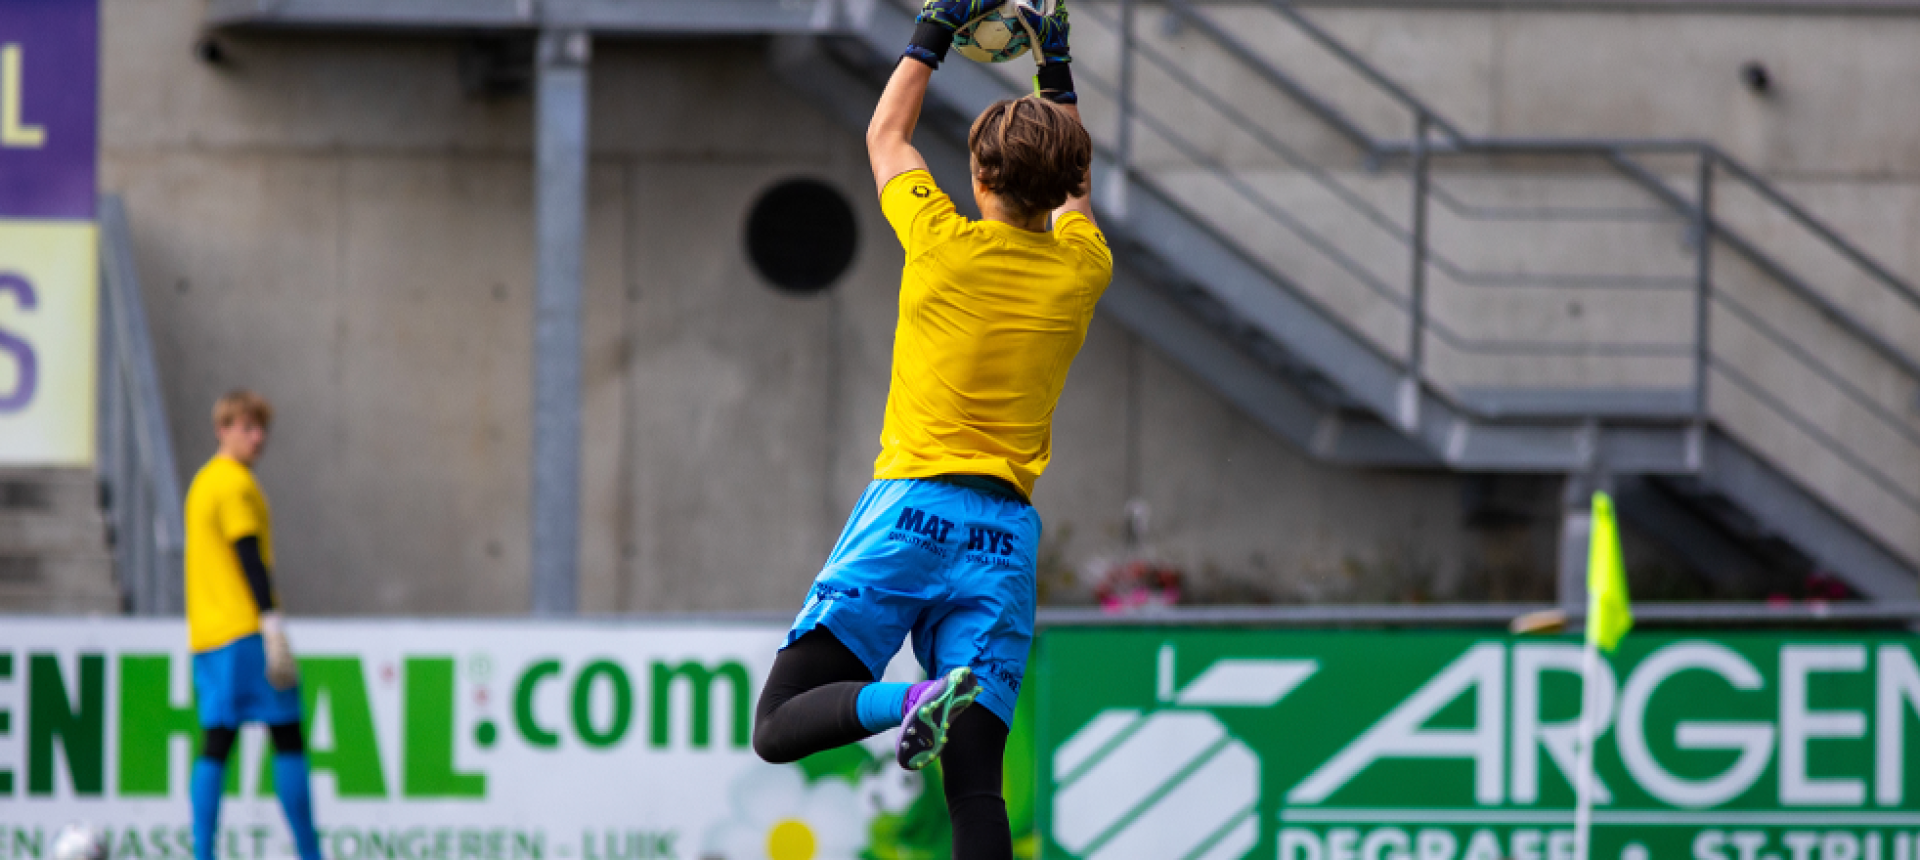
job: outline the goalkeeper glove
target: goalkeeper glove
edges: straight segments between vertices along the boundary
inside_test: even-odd
[[[260,626],[267,662],[266,670],[269,683],[278,690],[287,690],[292,688],[299,682],[298,671],[284,628],[283,618],[279,612],[270,611],[261,614]]]
[[[1035,80],[1035,94],[1060,104],[1076,104],[1077,100],[1070,67],[1071,60],[1069,41],[1070,28],[1066,0],[1056,0],[1052,12],[1044,15],[1024,2],[1019,4],[1023,20],[1035,43],[1033,50],[1039,67]]]
[[[973,20],[1001,5],[1005,0],[926,0],[916,20],[916,28],[903,55],[937,68],[947,55],[956,30]]]

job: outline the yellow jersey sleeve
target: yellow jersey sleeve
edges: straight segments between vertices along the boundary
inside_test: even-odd
[[[905,172],[889,180],[881,195],[882,210],[910,260],[960,234],[967,222],[955,207],[951,199],[938,187],[930,173],[922,168]]]
[[[1098,267],[1110,274],[1113,267],[1113,257],[1104,235],[1090,218],[1079,212],[1066,212],[1056,219],[1054,226],[1054,234],[1059,241],[1079,251]]]

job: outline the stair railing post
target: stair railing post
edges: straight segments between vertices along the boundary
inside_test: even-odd
[[[108,417],[112,412],[114,394],[111,383],[116,355],[110,291],[103,277],[97,279],[96,303],[96,428],[95,450],[96,500],[99,501],[99,486],[109,481],[112,475],[114,450],[112,440],[113,427]]]
[[[131,543],[134,575],[142,585],[144,600],[141,614],[155,614],[157,587],[152,549],[154,512],[150,497],[151,489],[144,468],[135,470],[127,488],[130,492],[128,511],[129,515],[130,532],[127,536]]]
[[[1412,431],[1418,427],[1421,386],[1424,373],[1425,288],[1427,261],[1427,205],[1429,178],[1428,136],[1430,119],[1425,112],[1417,112],[1412,150],[1412,218],[1411,256],[1409,278],[1409,338],[1407,350],[1406,376],[1401,385],[1398,420],[1404,429]]]
[[[152,588],[138,562],[137,543],[140,539],[137,529],[136,498],[141,491],[139,479],[140,465],[135,433],[131,387],[128,376],[126,353],[123,348],[117,353],[112,375],[115,407],[113,414],[116,453],[112,483],[111,516],[114,526],[115,558],[137,614],[150,614]]]
[[[1702,147],[1698,167],[1696,221],[1694,228],[1696,243],[1696,344],[1696,361],[1694,385],[1695,421],[1703,426],[1708,419],[1708,380],[1711,360],[1708,317],[1711,303],[1711,251],[1713,240],[1712,199],[1714,155],[1712,149]]]
[[[99,367],[100,409],[98,420],[99,461],[97,465],[99,497],[111,537],[109,549],[113,557],[116,580],[127,608],[137,610],[140,591],[132,570],[125,564],[123,516],[126,443],[126,424],[118,346],[112,318],[114,312],[112,293],[103,280],[99,335],[102,348]]]

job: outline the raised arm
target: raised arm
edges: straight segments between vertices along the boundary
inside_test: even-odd
[[[918,121],[933,67],[908,59],[897,65],[881,97],[867,132],[867,146],[877,190],[883,191],[890,180],[908,171],[927,168],[924,158],[912,144],[912,136]]]
[[[868,130],[867,139],[871,165],[878,190],[883,191],[891,179],[908,171],[927,168],[925,160],[912,144],[911,139],[919,118],[932,72],[945,60],[956,32],[960,27],[999,5],[1000,0],[926,0],[916,20],[916,25],[908,44],[882,95]]]
[[[1064,204],[1052,214],[1055,221],[1068,212],[1078,212],[1096,225],[1091,197],[1092,189],[1090,166],[1084,183],[1085,193],[1075,196],[1070,196]],[[1061,105],[1077,121],[1082,119],[1076,102]]]
[[[1032,9],[1022,10],[1028,25],[1038,39],[1036,58],[1040,64],[1035,80],[1036,94],[1060,106],[1079,123],[1081,117],[1071,71],[1070,26],[1066,0],[1056,0],[1048,15]],[[1078,212],[1093,221],[1091,198],[1092,183],[1090,167],[1084,181],[1085,193],[1071,197],[1052,214],[1055,220],[1067,212]]]

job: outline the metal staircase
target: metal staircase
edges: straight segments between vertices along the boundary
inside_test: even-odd
[[[1567,474],[1576,488],[1624,483],[1658,503],[1652,525],[1699,565],[1743,566],[1752,546],[1789,545],[1869,598],[1913,598],[1920,564],[1920,364],[1900,346],[1920,334],[1920,293],[1719,148],[1703,141],[1474,138],[1285,2],[1207,8],[1170,0],[1152,45],[1132,38],[1131,2],[1075,4],[1076,73],[1098,149],[1095,203],[1123,266],[1104,308],[1248,412],[1316,457],[1345,464]],[[828,36],[783,36],[772,53],[783,76],[861,128],[913,14],[908,0],[846,4]],[[1023,91],[1030,68],[951,62],[935,78],[927,119],[937,172],[964,172],[964,125],[981,105]]]
[[[159,382],[158,371],[135,267],[128,217],[119,197],[107,196],[100,206],[101,293],[98,457],[93,467],[0,468],[0,612],[133,613],[156,616],[181,610],[182,500]]]

